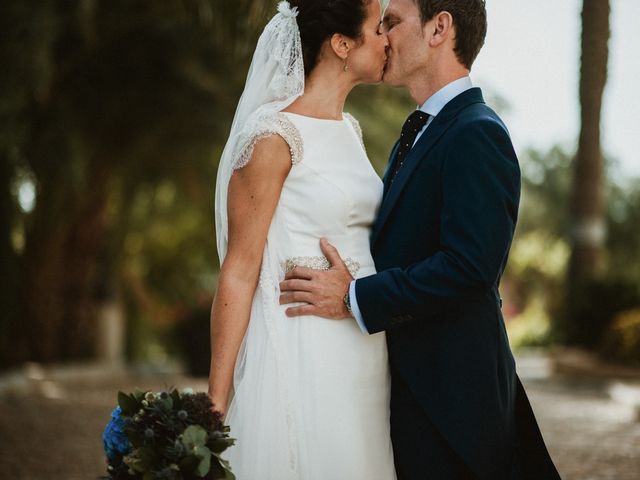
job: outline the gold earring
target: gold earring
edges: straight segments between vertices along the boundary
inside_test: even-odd
[[[349,68],[347,64],[347,58],[345,58],[344,65],[344,72],[346,72],[350,69]]]

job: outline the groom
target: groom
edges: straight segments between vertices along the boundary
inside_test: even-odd
[[[392,376],[391,431],[399,480],[514,479],[554,480],[560,478],[548,454],[534,416],[516,372],[505,329],[498,290],[515,229],[520,195],[520,169],[506,126],[484,102],[480,88],[473,88],[468,73],[485,40],[486,30],[485,0],[391,0],[382,21],[390,46],[384,81],[389,85],[406,87],[420,108],[408,118],[393,149],[384,179],[384,196],[371,238],[371,250],[379,273],[354,281],[334,248],[323,240],[320,245],[333,267],[327,272],[315,272],[311,278],[304,269],[294,269],[281,284],[281,303],[286,304],[305,298],[307,305],[287,309],[290,316],[315,315],[337,319],[354,317],[365,334],[386,331]]]

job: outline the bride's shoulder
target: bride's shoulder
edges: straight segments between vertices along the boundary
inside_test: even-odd
[[[359,122],[354,116],[347,112],[343,112],[343,116],[351,125],[356,134],[360,140],[361,143],[364,148],[363,132]]]
[[[292,121],[283,112],[271,112],[258,115],[251,117],[242,132],[239,147],[240,153],[236,155],[237,160],[234,165],[235,169],[241,168],[247,164],[251,159],[257,146],[260,145],[260,150],[263,151],[276,147],[284,141],[288,147],[291,159],[291,163],[294,165],[298,164],[303,158],[303,144],[302,137],[299,131]]]

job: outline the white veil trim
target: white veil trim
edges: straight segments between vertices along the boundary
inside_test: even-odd
[[[278,4],[278,12],[267,25],[259,39],[248,74],[244,90],[237,107],[228,140],[221,157],[217,174],[215,216],[218,253],[221,265],[226,255],[228,236],[227,196],[229,182],[234,169],[246,164],[251,156],[257,133],[266,119],[281,111],[303,94],[305,82],[304,64],[300,34],[296,19],[298,12],[297,6],[292,8],[286,0]]]

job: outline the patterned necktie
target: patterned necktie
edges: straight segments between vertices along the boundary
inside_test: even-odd
[[[430,117],[430,115],[420,110],[416,110],[408,117],[403,126],[400,141],[400,145],[396,157],[391,178],[392,183],[401,168],[405,160],[413,145],[418,134],[424,127]]]

